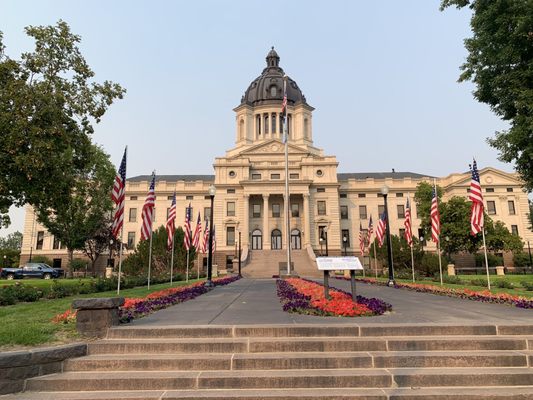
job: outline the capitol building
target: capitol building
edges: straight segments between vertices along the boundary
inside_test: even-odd
[[[231,266],[236,254],[236,244],[240,233],[245,273],[252,270],[260,274],[262,268],[277,268],[277,263],[284,260],[286,246],[291,245],[296,272],[301,272],[313,267],[315,255],[324,254],[324,241],[319,239],[327,236],[328,255],[353,254],[359,256],[359,227],[367,228],[371,215],[375,226],[384,206],[381,188],[385,185],[389,186],[388,203],[391,234],[402,234],[407,196],[411,197],[413,234],[419,236],[420,221],[413,198],[417,186],[421,181],[436,182],[443,190],[443,201],[455,196],[467,197],[471,173],[453,173],[444,177],[433,177],[421,173],[393,171],[340,173],[336,157],[315,146],[313,140],[313,108],[308,102],[295,80],[287,78],[288,177],[290,185],[289,202],[285,197],[285,159],[281,116],[284,74],[278,54],[273,48],[266,57],[266,65],[259,77],[253,80],[235,108],[235,145],[221,156],[214,159],[214,175],[157,175],[154,230],[165,223],[172,196],[176,190],[177,225],[183,225],[186,207],[191,206],[193,231],[199,211],[203,220],[213,214],[217,242],[214,263],[221,269]],[[510,231],[520,236],[525,243],[533,241],[528,219],[528,199],[518,175],[489,167],[479,170],[486,210],[492,220],[503,221]],[[36,222],[31,206],[26,211],[21,264],[28,260],[30,254],[48,256],[56,266],[66,266],[67,254],[58,241]],[[130,252],[140,239],[141,213],[150,180],[150,175],[127,178],[124,229],[124,240]],[[208,190],[211,184],[216,188],[213,211]],[[286,215],[290,215],[290,233],[286,232]],[[428,241],[425,249],[435,250],[435,246]],[[100,259],[103,271],[107,256]],[[505,257],[506,265],[512,263],[512,257]],[[271,270],[264,270],[264,276],[271,275]],[[205,255],[201,259],[205,266]]]

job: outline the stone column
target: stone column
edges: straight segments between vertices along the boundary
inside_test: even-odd
[[[248,194],[244,194],[243,197],[243,208],[244,206],[243,218],[242,231],[241,229],[242,234],[241,238],[242,242],[242,247],[246,247],[249,246],[250,235],[249,226],[249,205],[250,207],[249,201],[250,195]]]
[[[263,195],[263,249],[270,249],[271,247],[270,239],[269,216],[269,195]]]
[[[309,203],[310,198],[310,194],[308,193],[304,193],[303,196],[303,214],[305,231],[304,234],[304,240],[303,247],[306,248],[308,244],[309,246],[310,244],[311,228],[311,219]]]

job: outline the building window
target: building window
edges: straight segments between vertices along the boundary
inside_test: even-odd
[[[512,234],[517,236],[519,235],[518,230],[518,226],[516,225],[511,225],[511,232]]]
[[[172,194],[171,196],[167,196],[167,200],[168,200],[172,201],[174,197]]]
[[[419,228],[418,231],[418,237],[420,241],[422,246],[425,246],[427,243],[427,239],[424,235],[424,232],[423,228]]]
[[[509,192],[513,192],[513,188],[511,187],[512,188],[507,188],[506,191]]]
[[[257,173],[253,173],[252,176],[252,180],[260,180],[261,178],[261,174]]]
[[[325,192],[325,188],[317,188],[317,193],[324,193]]]
[[[260,218],[261,216],[261,205],[259,204],[253,204],[252,207],[253,210],[252,214],[253,218]]]
[[[235,171],[232,170],[231,172],[230,170],[228,174],[230,178],[234,178],[236,175]]]
[[[347,229],[344,229],[343,228],[341,237],[343,248],[345,247],[343,246],[350,247],[350,237],[349,230]],[[343,239],[346,238],[346,240]]]
[[[60,249],[61,247],[61,243],[59,239],[55,236],[54,235],[53,244],[53,249]]]
[[[290,173],[289,176],[290,179],[299,179],[299,174],[297,173]]]
[[[274,180],[279,180],[280,178],[280,174],[278,173],[274,173],[276,174],[271,174],[271,179]]]
[[[235,227],[227,227],[226,232],[226,245],[229,246],[234,246],[235,244]]]
[[[494,188],[486,188],[486,192],[489,193],[493,193],[495,191]]]
[[[269,128],[268,121],[269,119],[268,114],[265,114],[264,117],[264,133],[267,134],[269,133]]]
[[[258,136],[261,135],[261,117],[260,115],[256,115],[256,131]]]
[[[129,211],[129,222],[136,222],[137,213],[137,209],[135,208],[130,208]]]
[[[211,213],[211,207],[204,207],[204,220],[208,221],[210,219]]]
[[[323,176],[323,171],[319,169],[319,170],[316,171],[316,175],[319,177]]]
[[[275,98],[277,95],[277,88],[274,84],[272,87],[271,85],[270,92],[270,97]],[[274,113],[273,116],[275,115]]]
[[[272,217],[277,218],[281,217],[280,216],[280,204],[275,203],[273,204],[272,205]]]
[[[135,244],[135,232],[128,232],[127,241],[127,248],[129,249],[133,249]]]
[[[194,198],[195,197],[191,195],[187,195],[186,198],[186,200],[193,200]]]
[[[399,192],[397,192],[396,195],[396,197],[403,197],[403,193]]]
[[[516,213],[514,201],[510,200],[508,203],[509,215],[516,215]]]
[[[317,207],[318,215],[326,215],[326,201],[317,201]]]
[[[189,214],[192,222],[193,218],[193,214],[194,215],[193,211],[193,207],[185,207],[185,220],[187,217],[187,209],[190,209],[190,214]]]
[[[171,208],[167,208],[166,211],[166,219],[168,220],[170,209]]]
[[[134,201],[138,199],[138,197],[136,196],[130,196],[130,200]]]
[[[399,231],[399,235],[400,239],[403,238],[405,238],[405,230],[404,228],[400,228]]]
[[[367,209],[366,205],[360,205],[359,208],[359,216],[361,220],[366,220],[367,218]]]
[[[340,198],[347,198],[347,194],[345,193],[341,193],[340,196]]]
[[[229,189],[227,189],[227,193],[229,194],[233,194],[235,193],[235,189],[233,188]]]
[[[227,202],[227,216],[235,216],[235,202]]]
[[[291,203],[291,213],[292,217],[298,218],[299,216],[299,204],[297,203]]]
[[[364,193],[359,193],[358,196],[358,198],[365,198],[366,196],[366,194]]]
[[[344,205],[341,205],[340,207],[340,211],[341,219],[348,219],[348,206]]]
[[[398,218],[405,218],[405,210],[404,205],[397,205],[397,210]]]
[[[490,215],[494,215],[496,214],[496,210],[495,201],[487,201],[487,213]]]
[[[279,115],[279,121],[280,133],[284,133],[281,131],[283,131],[283,127],[284,121],[283,115],[281,112]]]
[[[271,129],[272,133],[276,133],[276,123],[277,119],[276,117],[276,113],[272,113],[271,118]],[[275,91],[275,87],[273,87],[274,89]],[[273,97],[275,97],[274,95]]]
[[[380,216],[384,214],[385,210],[385,206],[383,205],[378,205],[378,216]]]

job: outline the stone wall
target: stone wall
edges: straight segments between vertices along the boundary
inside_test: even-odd
[[[0,395],[10,393],[20,392],[24,390],[25,380],[32,377],[62,372],[63,368],[63,361],[69,358],[81,357],[87,355],[87,345],[83,343],[46,348],[34,349],[24,351],[4,352],[0,353]]]

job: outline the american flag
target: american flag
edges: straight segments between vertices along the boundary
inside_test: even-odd
[[[141,240],[145,240],[151,237],[152,231],[153,212],[155,204],[155,173],[152,173],[152,178],[149,189],[142,211]]]
[[[217,226],[213,225],[212,242],[212,252],[214,253],[216,250],[216,227]]]
[[[480,182],[480,178],[475,159],[471,168],[472,177],[468,199],[472,201],[471,216],[470,220],[471,224],[471,234],[475,235],[480,232],[483,228],[484,222],[484,208],[483,199]]]
[[[405,231],[405,238],[409,246],[412,247],[413,243],[412,236],[411,215],[411,211],[409,197],[407,200],[405,214],[405,219],[404,223]]]
[[[284,131],[283,140],[285,144],[287,141],[288,132],[288,128],[286,124],[288,123],[287,116],[287,93],[286,84],[287,79],[285,76],[284,83],[284,95],[282,103],[282,108],[281,112],[283,116],[284,126]]]
[[[202,229],[202,225],[201,221],[200,212],[198,214],[197,224],[194,232],[193,239],[193,245],[197,251],[198,249],[199,251],[199,246],[201,233]]]
[[[377,225],[376,233],[376,237],[378,240],[379,247],[381,247],[383,244],[386,228],[386,215],[384,212],[381,216]]]
[[[365,234],[362,227],[362,223],[360,222],[359,241],[361,253],[362,256],[364,256],[366,235]]]
[[[439,242],[440,228],[440,217],[438,209],[438,199],[436,185],[433,190],[433,194],[430,213],[431,219],[431,233],[432,239],[435,243]]]
[[[202,247],[202,251],[205,255],[207,253],[208,249],[209,231],[209,222],[207,219],[204,231]]]
[[[374,232],[373,229],[373,225],[372,216],[370,215],[368,227],[368,243],[370,243],[371,239],[372,236]]]
[[[185,230],[184,235],[184,244],[187,251],[190,249],[191,245],[191,205],[189,202],[189,206],[186,209],[186,215],[184,229]]]
[[[115,238],[118,238],[121,229],[123,225],[124,216],[125,200],[126,169],[127,152],[127,148],[126,148],[120,165],[115,179],[112,191],[112,199],[115,204],[115,208],[113,218],[112,229],[112,233]]]
[[[167,236],[168,234],[167,242],[167,246],[169,250],[173,248],[172,247],[174,239],[175,229],[176,207],[176,194],[175,191],[172,199],[171,206],[169,210],[166,224]]]

